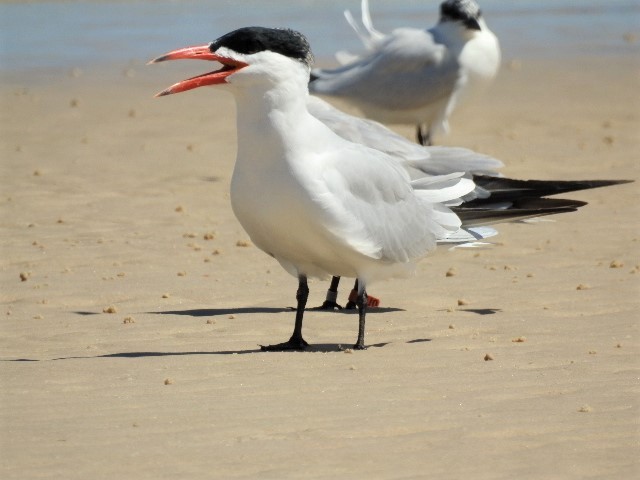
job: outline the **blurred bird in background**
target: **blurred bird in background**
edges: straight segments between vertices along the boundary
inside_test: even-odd
[[[448,118],[461,101],[482,91],[491,83],[498,71],[501,57],[498,38],[488,29],[476,0],[446,0],[440,6],[440,17],[438,23],[430,29],[399,28],[386,35],[374,29],[370,16],[368,0],[361,0],[361,27],[347,10],[344,16],[365,45],[366,52],[359,56],[340,51],[336,55],[342,66],[335,69],[313,69],[309,88],[312,93],[343,99],[360,109],[365,116],[386,124],[415,124],[417,141],[423,145],[431,145],[435,133],[449,131]]]

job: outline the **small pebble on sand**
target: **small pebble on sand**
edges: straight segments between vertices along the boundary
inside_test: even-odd
[[[108,306],[103,309],[103,313],[113,314],[117,313],[117,310],[115,306]]]
[[[174,383],[173,379],[169,378],[166,378],[164,381],[164,385],[172,385]]]
[[[123,324],[131,324],[135,323],[135,321],[133,317],[127,316],[129,317],[125,317],[123,321]]]
[[[587,290],[591,288],[589,285],[585,284],[579,284],[576,288],[576,290]]]
[[[511,341],[515,343],[521,343],[526,342],[526,337],[521,336],[513,339]]]
[[[489,361],[494,360],[494,356],[493,358],[492,354],[488,353],[484,356],[484,361]]]
[[[464,306],[469,305],[469,301],[468,301],[465,299],[458,299],[457,301],[457,305],[460,306]]]
[[[445,274],[446,277],[451,277],[456,275],[457,273],[456,269],[452,267],[450,268],[449,268]]]
[[[592,408],[588,405],[582,405],[577,411],[581,413],[588,413],[592,411]]]
[[[614,260],[610,262],[609,267],[613,269],[622,268],[624,267],[624,263],[618,260]]]
[[[236,246],[241,247],[247,247],[251,246],[251,243],[249,241],[243,240],[239,240],[236,242]]]
[[[21,272],[19,275],[21,281],[24,282],[28,280],[30,276],[30,273],[26,272]]]

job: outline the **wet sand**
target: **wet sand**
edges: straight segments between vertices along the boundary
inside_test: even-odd
[[[108,71],[72,71],[29,80],[5,75],[2,84],[2,189],[0,197],[1,243],[0,470],[4,479],[49,478],[433,478],[444,479],[631,478],[638,474],[639,364],[638,320],[640,211],[637,183],[568,195],[590,204],[576,213],[554,217],[553,222],[502,225],[494,248],[475,251],[439,251],[421,262],[416,278],[372,284],[370,292],[382,299],[382,307],[368,316],[367,352],[343,351],[357,336],[356,314],[307,312],[304,327],[311,353],[260,353],[257,346],[286,340],[292,328],[296,283],[275,261],[252,246],[231,211],[228,192],[236,145],[233,99],[221,93],[202,90],[160,99],[151,96],[178,79],[202,72],[202,65],[166,66],[127,65]],[[452,133],[438,142],[470,147],[504,160],[508,177],[549,179],[639,179],[640,113],[637,66],[624,57],[577,59],[567,67],[552,60],[509,62],[488,94],[452,119]],[[323,302],[326,283],[312,281],[310,306]]]

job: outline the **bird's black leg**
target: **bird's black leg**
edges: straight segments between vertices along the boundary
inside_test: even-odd
[[[294,331],[289,341],[275,345],[261,346],[261,351],[277,351],[300,350],[304,350],[309,344],[302,338],[302,327],[304,311],[309,294],[309,290],[306,276],[300,274],[299,279],[299,284],[296,296],[297,304]]]
[[[367,303],[367,295],[364,286],[362,286],[362,290],[358,292],[357,300],[356,302],[358,309],[359,317],[359,321],[358,336],[357,341],[353,348],[357,350],[362,350],[366,349],[364,344],[365,328],[365,320]]]
[[[420,145],[427,146],[431,146],[432,144],[431,138],[431,134],[430,130],[423,125],[419,124],[416,128],[416,134],[417,140]]]
[[[354,285],[354,286],[349,296],[348,302],[347,303],[344,309],[351,310],[355,309],[357,305],[358,291],[358,281],[356,278]]]
[[[330,286],[327,291],[326,298],[323,304],[319,307],[314,308],[314,310],[332,310],[336,309],[341,310],[342,306],[337,303],[338,286],[340,281],[340,276],[333,276],[331,282]]]

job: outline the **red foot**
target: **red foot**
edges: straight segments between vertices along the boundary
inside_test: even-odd
[[[368,294],[367,295],[367,307],[378,307],[380,304],[380,299],[377,298]],[[357,292],[355,289],[350,292],[349,299],[348,297],[349,302],[353,302],[355,305],[357,298]]]
[[[380,299],[376,298],[377,297],[369,296],[368,294],[367,301],[367,306],[370,307],[378,307],[380,304]]]

